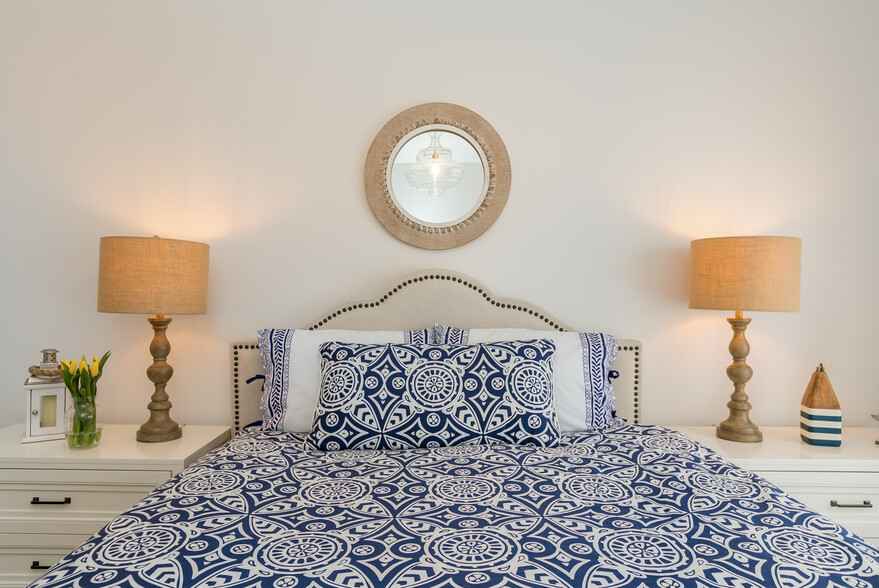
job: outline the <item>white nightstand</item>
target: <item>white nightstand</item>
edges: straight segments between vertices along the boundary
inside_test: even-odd
[[[717,452],[735,464],[759,474],[814,510],[831,518],[879,547],[879,446],[874,441],[879,438],[879,429],[843,427],[843,438],[841,447],[824,447],[808,445],[800,440],[798,427],[762,427],[763,441],[759,443],[739,443],[716,438],[715,427],[676,427],[672,428],[683,432]]]
[[[139,443],[134,439],[138,425],[105,425],[100,443],[89,449],[68,450],[64,440],[21,444],[24,428],[22,424],[0,429],[0,587],[24,586],[41,575],[45,568],[56,562],[121,512],[134,504],[154,488],[230,437],[230,429],[225,426],[186,426],[180,439],[163,443]]]

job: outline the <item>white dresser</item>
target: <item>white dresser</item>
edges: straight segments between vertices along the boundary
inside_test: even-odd
[[[134,439],[138,425],[105,425],[100,443],[89,449],[68,449],[64,440],[21,444],[25,425],[14,425],[0,430],[0,587],[23,587],[121,512],[134,504],[154,488],[212,449],[229,440],[230,430],[225,426],[186,426],[180,439],[163,443],[139,443]]]
[[[759,474],[814,510],[831,518],[879,547],[879,446],[874,441],[879,438],[879,428],[843,428],[843,440],[841,447],[823,447],[809,445],[800,440],[798,427],[762,427],[763,441],[759,443],[739,443],[716,438],[714,427],[702,427],[672,426],[719,453],[734,464]]]

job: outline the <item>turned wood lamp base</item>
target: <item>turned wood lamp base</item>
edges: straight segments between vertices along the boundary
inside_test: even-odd
[[[734,362],[727,367],[727,374],[734,385],[734,391],[727,405],[730,412],[729,417],[716,428],[716,435],[720,438],[733,441],[750,443],[762,441],[762,433],[756,425],[749,419],[749,412],[752,407],[744,390],[746,384],[752,376],[753,372],[751,367],[747,365],[746,358],[749,353],[750,348],[745,336],[745,331],[751,320],[743,317],[742,311],[736,311],[735,318],[727,319],[731,326],[734,334],[729,346],[729,350]]]
[[[172,405],[165,390],[166,385],[173,373],[173,369],[167,362],[167,358],[170,352],[170,344],[166,336],[166,330],[172,319],[160,314],[148,319],[154,329],[154,337],[149,347],[153,358],[153,363],[147,370],[147,375],[150,381],[154,383],[155,390],[148,405],[150,416],[148,420],[142,424],[135,436],[138,442],[154,443],[170,441],[182,437],[182,428],[170,418],[170,410]]]

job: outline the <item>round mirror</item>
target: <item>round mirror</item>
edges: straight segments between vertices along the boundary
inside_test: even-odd
[[[366,161],[365,186],[369,203],[375,215],[387,230],[404,242],[427,249],[445,249],[460,246],[476,238],[488,229],[500,213],[509,193],[510,167],[506,149],[496,132],[485,120],[466,108],[444,103],[433,103],[415,107],[401,113],[388,122],[373,142]]]

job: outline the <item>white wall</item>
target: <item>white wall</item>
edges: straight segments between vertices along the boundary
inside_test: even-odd
[[[531,300],[570,324],[643,340],[645,417],[659,423],[710,424],[726,417],[729,328],[723,312],[687,310],[687,248],[694,237],[779,233],[803,238],[802,312],[795,314],[755,313],[750,327],[753,417],[759,424],[796,424],[799,400],[817,362],[824,362],[850,425],[870,425],[879,403],[872,374],[877,289],[879,113],[879,4],[871,0],[536,2],[450,0],[440,4],[396,1],[81,1],[0,2],[0,174],[3,320],[0,426],[24,420],[22,381],[43,347],[57,347],[65,358],[113,349],[100,392],[107,421],[138,423],[146,419],[150,329],[145,317],[96,313],[97,245],[101,235],[151,235],[200,240],[212,245],[209,314],[175,317],[169,332],[175,374],[169,386],[176,420],[190,424],[227,422],[228,340],[252,337],[260,326],[303,326],[329,306],[372,295],[410,271],[438,266],[468,273],[499,294]],[[362,186],[363,160],[374,136],[399,110],[428,101],[456,102],[481,114],[499,131],[510,153],[513,178],[509,202],[495,226],[475,242],[450,252],[419,251],[392,238],[371,215]]]

